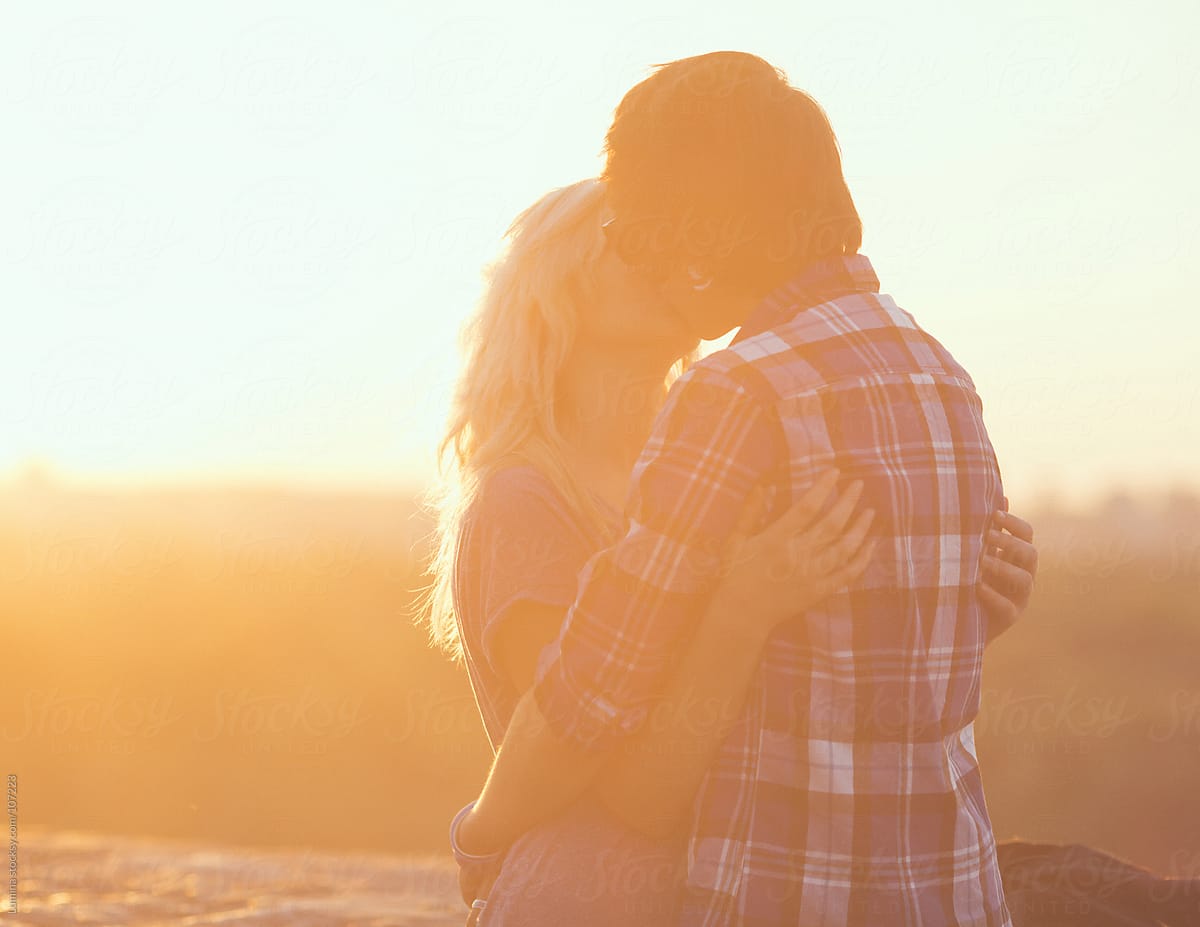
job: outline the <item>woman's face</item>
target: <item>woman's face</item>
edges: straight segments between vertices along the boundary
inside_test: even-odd
[[[675,312],[657,286],[632,269],[617,256],[611,245],[606,244],[595,269],[598,287],[597,299],[587,308],[581,321],[582,335],[585,343],[602,350],[617,351],[661,363],[665,368],[698,345],[698,340],[684,318]]]

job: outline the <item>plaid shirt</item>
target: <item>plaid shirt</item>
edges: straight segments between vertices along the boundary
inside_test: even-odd
[[[856,583],[773,629],[735,726],[724,739],[695,799],[679,923],[685,927],[809,925],[1010,925],[973,742],[973,722],[979,707],[986,618],[976,593],[987,523],[1003,497],[1000,475],[972,379],[944,348],[886,295],[865,255],[819,261],[765,298],[730,345],[696,364],[674,385],[633,474],[625,538],[589,560],[559,639],[539,659],[534,696],[557,737],[601,750],[639,727],[717,582],[718,553],[754,484],[768,486],[769,519],[779,516],[827,467],[840,468],[840,488],[863,479],[863,505],[877,511],[871,533],[881,538],[866,573]]]

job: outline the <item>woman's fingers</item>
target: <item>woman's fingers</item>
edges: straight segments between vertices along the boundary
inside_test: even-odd
[[[876,548],[878,539],[873,538],[862,546],[850,561],[832,572],[822,583],[822,591],[824,595],[837,591],[855,580],[864,572]]]
[[[765,492],[761,486],[755,486],[749,493],[730,536],[726,540],[722,550],[722,559],[726,568],[731,567],[743,545],[762,516],[765,505]]]
[[[1003,533],[994,529],[990,529],[987,533],[987,543],[994,551],[995,555],[1005,561],[1016,565],[1030,572],[1035,572],[1038,562],[1038,552],[1034,545],[1014,535]]]
[[[743,553],[755,559],[765,554],[771,561],[767,576],[774,581],[816,582],[843,568],[860,551],[874,517],[873,510],[862,511],[850,522],[863,493],[863,482],[857,479],[842,493],[834,494],[839,471],[827,469],[796,503],[745,546]],[[745,524],[739,520],[739,531]]]
[[[474,891],[472,900],[467,902],[471,907],[466,923],[470,927],[483,923],[484,906],[475,903],[482,899],[485,903],[501,871],[502,863],[497,863],[492,865],[490,869],[478,883]]]
[[[982,603],[988,613],[989,618],[996,621],[1000,630],[1005,629],[1015,624],[1018,614],[1017,605],[991,586],[984,580],[978,587],[978,592]]]
[[[862,480],[855,480],[835,501],[831,507],[806,533],[808,540],[820,543],[826,540],[830,540],[840,535],[844,529],[846,523],[862,495],[863,485]]]
[[[1009,512],[997,510],[995,514],[995,520],[996,524],[1027,543],[1032,543],[1034,539],[1034,531],[1032,525],[1023,519]]]
[[[826,576],[847,561],[859,548],[874,515],[862,512],[848,531],[846,525],[861,497],[864,483],[860,480],[851,484],[846,491],[835,497],[826,512],[815,520],[794,518],[779,520],[780,528],[788,533],[783,537],[785,557],[773,574],[781,579],[790,577],[813,580]],[[825,499],[830,491],[821,485],[817,493],[810,492],[812,499]],[[822,482],[831,484],[836,473],[831,471],[823,475]],[[799,527],[804,520],[811,521],[806,527]]]
[[[840,537],[829,540],[828,545],[811,552],[810,556],[814,562],[812,571],[818,575],[831,574],[846,565],[862,547],[875,514],[874,509],[865,509],[858,514],[849,528]]]
[[[1032,576],[1025,570],[1018,566],[1004,561],[990,555],[984,555],[982,562],[983,571],[987,574],[985,582],[1011,600],[1022,601],[1028,596],[1032,589]]]
[[[465,904],[469,907],[477,894],[479,883],[478,874],[466,868],[460,866],[458,876],[460,894]]]
[[[800,497],[794,505],[771,525],[767,530],[782,538],[789,538],[808,527],[815,519],[836,485],[840,473],[836,470],[827,470],[822,473],[813,484]]]
[[[862,511],[856,518],[849,529],[837,543],[836,547],[841,561],[845,561],[851,558],[862,546],[875,515],[875,509],[869,508]]]

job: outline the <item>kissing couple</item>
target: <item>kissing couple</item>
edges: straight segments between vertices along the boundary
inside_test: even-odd
[[[481,793],[455,816],[449,831],[471,924],[495,927],[882,925],[1006,927],[1012,923],[974,742],[985,647],[1016,620],[1030,599],[1038,563],[1030,524],[1010,512],[973,380],[952,354],[879,287],[827,114],[777,68],[750,53],[720,51],[661,64],[622,98],[606,136],[603,175],[551,191],[514,219],[465,336],[466,356],[445,437],[435,553],[424,614],[434,642],[464,663],[495,758]],[[699,344],[736,331],[728,346],[700,358]]]

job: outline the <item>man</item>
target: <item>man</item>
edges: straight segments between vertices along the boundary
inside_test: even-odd
[[[863,480],[862,504],[873,509],[880,542],[867,573],[850,588],[776,629],[737,724],[723,743],[695,801],[680,925],[867,924],[1010,925],[973,744],[972,723],[979,706],[982,654],[988,631],[977,587],[991,514],[1002,505],[1001,479],[972,380],[950,354],[884,293],[861,246],[861,225],[843,177],[836,139],[822,109],[762,58],[720,51],[664,64],[623,98],[607,137],[606,183],[613,217],[605,229],[622,258],[659,281],[664,298],[700,338],[712,339],[741,326],[731,346],[698,362],[675,384],[634,473],[625,538],[590,561],[558,642],[542,654],[533,688],[519,704],[483,792],[456,830],[461,851],[481,854],[504,846],[541,814],[574,799],[607,752],[640,727],[663,674],[716,583],[719,551],[753,486],[766,484],[777,516],[825,470],[836,466],[844,483]]]

